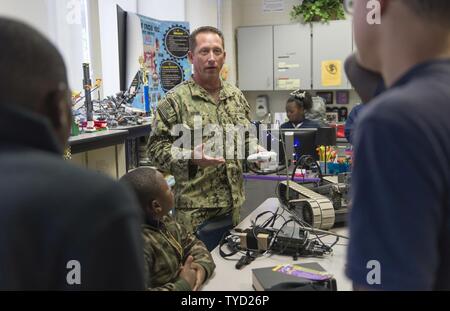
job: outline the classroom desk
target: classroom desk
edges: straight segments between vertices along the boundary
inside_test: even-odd
[[[258,257],[248,265],[239,270],[235,268],[236,261],[223,259],[219,253],[219,247],[217,247],[211,252],[216,265],[216,269],[212,278],[206,282],[202,290],[207,291],[253,291],[252,282],[252,269],[257,268],[269,267],[281,264],[317,262],[328,272],[333,274],[337,282],[337,288],[341,291],[347,291],[352,290],[352,282],[344,275],[344,270],[346,259],[346,252],[348,241],[341,238],[338,243],[333,248],[333,254],[320,258],[300,258],[294,262],[291,256],[273,255],[269,257]],[[278,199],[274,198],[270,198],[265,201],[240,223],[237,227],[243,229],[250,227],[251,221],[260,213],[264,211],[275,211],[279,205]],[[342,235],[347,236],[347,228],[336,228],[331,230],[332,231]],[[336,238],[329,236],[322,239],[325,243],[332,243]],[[239,259],[243,254],[237,254],[227,258]],[[261,217],[262,222],[265,218],[266,215]],[[284,216],[289,215],[285,211]],[[260,223],[260,218],[257,222]]]
[[[259,175],[251,173],[245,173],[243,174],[244,180],[250,180],[271,181],[275,181],[279,182],[280,181],[284,181],[287,179],[286,175],[278,175],[274,174],[266,175]],[[294,181],[298,183],[316,183],[320,181],[320,178],[312,178],[294,177]],[[289,175],[289,179],[291,177],[290,173]]]
[[[85,133],[75,136],[69,138],[69,142],[71,154],[71,158],[69,161],[81,167],[103,173],[115,179],[119,178],[126,173],[125,141],[128,135],[128,130],[118,130],[116,131],[108,130],[89,133]]]
[[[68,138],[72,156],[70,161],[82,167],[104,173],[116,179],[121,177],[130,170],[139,166],[139,151],[140,144],[139,139],[142,137],[148,137],[151,130],[150,123],[131,126],[122,126],[103,131],[91,133],[85,133]]]
[[[69,139],[69,144],[71,148],[71,153],[74,154],[80,153],[112,146],[123,144],[125,140],[128,135],[128,131],[124,130],[116,131],[106,130],[90,133],[83,133],[76,136],[71,136]]]
[[[150,134],[151,130],[151,123],[146,123],[139,125],[125,126],[121,126],[111,129],[111,131],[119,131],[124,130],[129,131],[125,141],[126,165],[126,170],[127,172],[140,166],[140,150],[142,146],[146,145],[141,143],[141,138],[148,138]]]

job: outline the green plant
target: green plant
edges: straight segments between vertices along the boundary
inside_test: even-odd
[[[327,22],[333,20],[345,19],[344,9],[342,0],[304,0],[300,5],[294,5],[292,10],[290,13],[292,19],[297,20],[301,17],[303,17],[303,21],[306,22],[318,21]]]

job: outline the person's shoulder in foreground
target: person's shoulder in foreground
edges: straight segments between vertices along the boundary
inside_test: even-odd
[[[368,286],[367,277],[372,268],[379,266],[382,278],[381,285],[374,287],[388,290],[403,289],[450,289],[450,252],[445,245],[450,245],[450,230],[448,194],[450,190],[450,145],[447,140],[450,135],[450,123],[448,119],[450,112],[450,60],[441,60],[419,65],[408,74],[404,79],[409,81],[402,85],[402,80],[394,88],[379,96],[362,113],[355,139],[355,164],[353,178],[354,187],[353,208],[350,220],[350,233],[352,238],[349,249],[349,263],[347,273],[357,285]]]
[[[141,240],[138,231],[140,222],[133,196],[118,183],[97,173],[85,170],[70,164],[62,158],[58,144],[45,119],[33,113],[0,106],[1,115],[0,154],[0,166],[1,170],[0,189],[2,204],[0,211],[0,288],[7,290],[98,290],[143,289]],[[81,284],[74,279],[73,284],[65,279],[70,273],[70,263],[80,264]],[[7,123],[13,123],[17,127],[7,128]]]
[[[120,185],[95,173],[85,172],[67,163],[55,155],[49,155],[42,152],[30,152],[21,154],[14,154],[14,158],[7,159],[1,164],[3,177],[8,178],[7,182],[0,182],[3,201],[0,224],[2,234],[0,250],[1,274],[0,288],[6,289],[59,290],[143,290],[143,279],[141,241],[138,231],[140,220],[134,206],[134,197]],[[77,268],[79,264],[79,274],[76,274]],[[78,284],[77,275],[81,277]],[[3,161],[7,157],[0,156]]]
[[[360,114],[365,107],[365,104],[358,104],[351,110],[346,121],[345,126],[345,136],[347,140],[349,143],[353,143],[353,136],[354,130],[356,126],[357,119]]]
[[[2,201],[0,212],[0,289],[11,290],[86,290],[143,289],[142,254],[138,216],[133,195],[112,180],[70,165],[62,159],[62,147],[67,144],[71,121],[70,96],[64,62],[58,50],[44,37],[34,29],[20,22],[0,17],[0,68],[10,74],[0,80],[0,165],[1,169],[0,190]]]
[[[354,139],[355,147],[352,178],[352,205],[349,222],[350,228],[347,273],[357,288],[369,288],[387,290],[437,290],[450,289],[450,204],[449,196],[450,184],[450,123],[447,119],[450,114],[450,51],[447,46],[450,35],[450,2],[443,0],[380,1],[379,17],[384,21],[371,26],[367,21],[366,1],[356,1],[354,11],[355,41],[358,47],[358,60],[363,67],[382,74],[387,90],[373,100],[361,116]]]

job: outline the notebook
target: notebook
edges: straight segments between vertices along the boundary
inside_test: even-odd
[[[313,281],[305,278],[287,274],[273,270],[275,266],[271,267],[252,269],[253,286],[256,291],[273,291],[277,290],[284,291],[333,291],[337,290],[336,281],[334,278],[324,281]],[[300,266],[308,269],[325,272],[325,269],[317,263],[302,263],[295,266]]]

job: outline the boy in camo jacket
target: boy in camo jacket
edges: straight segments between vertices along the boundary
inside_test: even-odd
[[[204,244],[171,217],[169,213],[174,207],[174,199],[172,191],[161,173],[154,169],[141,167],[128,173],[121,178],[121,182],[130,186],[134,191],[140,203],[144,217],[144,222],[142,226],[142,233],[144,248],[144,262],[146,285],[147,290],[182,291],[198,290],[201,286],[212,274],[215,268],[213,259]]]

